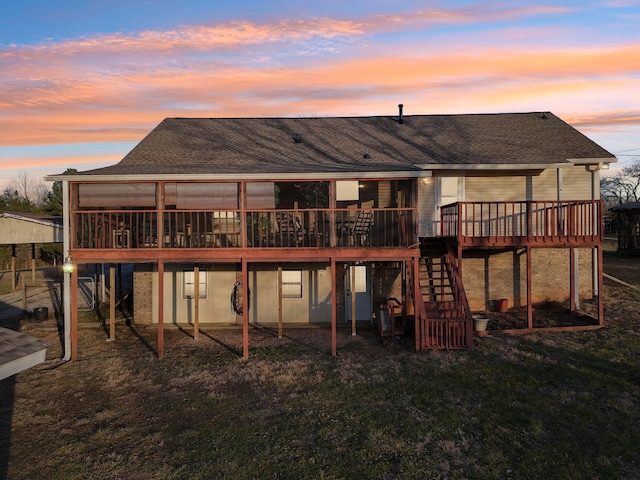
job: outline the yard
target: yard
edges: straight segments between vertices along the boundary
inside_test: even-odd
[[[480,337],[469,351],[414,353],[411,339],[383,343],[370,330],[352,338],[349,328],[338,330],[338,358],[330,357],[330,331],[323,329],[285,330],[285,337],[279,341],[272,330],[250,330],[250,360],[241,360],[241,330],[205,330],[198,341],[178,329],[165,331],[165,359],[155,358],[156,330],[118,325],[116,342],[106,342],[104,329],[86,324],[79,331],[79,361],[60,364],[60,344],[53,320],[43,325],[27,321],[22,330],[50,343],[46,362],[1,383],[0,475],[11,479],[266,478],[295,479],[555,478],[640,478],[640,292],[605,280],[605,329],[583,332]],[[604,271],[640,287],[640,259],[622,259],[608,253]]]

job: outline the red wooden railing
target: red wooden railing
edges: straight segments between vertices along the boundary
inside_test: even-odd
[[[433,318],[429,317],[422,295],[420,282],[413,269],[413,262],[409,262],[409,269],[410,287],[415,299],[415,325],[416,351],[427,349],[459,349],[471,346],[473,333],[472,328],[472,318],[455,255],[450,249],[444,256],[446,269],[453,295],[453,301],[435,302],[442,306],[446,304],[447,308],[446,312],[433,313]],[[444,288],[441,283],[440,288]],[[444,295],[440,293],[440,298]]]
[[[460,202],[441,207],[441,228],[440,235],[444,237],[455,237],[460,244],[473,246],[527,244],[570,244],[577,245],[601,243],[603,234],[600,226],[602,217],[602,200],[581,200],[579,201],[533,201],[511,202]]]
[[[417,244],[416,209],[380,208],[361,208],[357,209],[302,209],[288,210],[278,209],[245,211],[175,210],[127,210],[75,211],[71,213],[73,247],[102,249],[125,248],[222,248],[331,247],[354,248],[370,247],[374,248],[411,246]]]

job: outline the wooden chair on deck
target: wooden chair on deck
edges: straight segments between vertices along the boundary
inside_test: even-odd
[[[359,210],[355,220],[350,226],[349,234],[350,242],[354,245],[362,246],[369,245],[370,241],[369,236],[370,230],[373,223],[373,212],[370,210]]]
[[[303,242],[304,231],[299,218],[290,212],[277,212],[275,216],[278,227],[278,239],[281,246],[300,246]]]

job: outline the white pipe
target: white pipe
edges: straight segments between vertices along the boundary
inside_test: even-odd
[[[68,362],[71,358],[71,297],[70,293],[71,283],[70,273],[65,272],[63,275],[63,308],[64,330],[64,353],[63,360]],[[70,225],[69,202],[69,186],[68,181],[62,181],[63,209],[63,258],[69,257],[70,243]]]

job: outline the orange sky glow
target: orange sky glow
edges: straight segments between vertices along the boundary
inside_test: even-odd
[[[406,114],[499,112],[512,111],[552,111],[613,152],[630,150],[640,155],[640,35],[637,30],[588,42],[589,27],[569,21],[579,12],[575,6],[527,6],[514,9],[507,4],[470,4],[457,7],[334,17],[326,15],[220,21],[204,20],[199,24],[178,24],[162,29],[142,28],[128,33],[103,31],[44,41],[6,42],[0,37],[0,184],[8,181],[23,169],[37,177],[62,172],[68,167],[86,169],[116,162],[164,117],[234,117],[395,115],[398,103],[404,103]],[[539,21],[554,22],[541,39]]]

